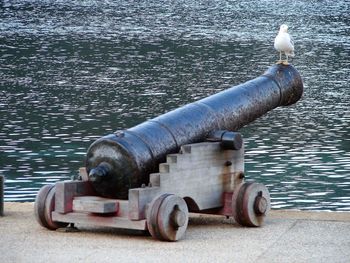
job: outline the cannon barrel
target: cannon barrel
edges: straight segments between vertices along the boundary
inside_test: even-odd
[[[128,195],[128,190],[148,183],[150,173],[157,172],[159,163],[164,162],[167,154],[178,152],[181,145],[205,141],[209,134],[217,130],[235,131],[275,108],[279,106],[285,106],[293,104],[301,98],[303,91],[303,84],[300,75],[292,65],[272,65],[264,74],[254,79],[195,102],[186,105],[124,131],[119,131],[96,140],[88,149],[86,160],[86,169],[94,189],[102,196],[114,198],[127,199]]]

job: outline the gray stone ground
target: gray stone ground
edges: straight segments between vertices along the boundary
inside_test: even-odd
[[[105,228],[81,227],[82,232],[74,233],[47,230],[39,226],[34,218],[33,209],[33,203],[5,203],[5,217],[0,217],[0,262],[136,262],[280,262],[350,262],[350,213],[276,211],[272,211],[264,226],[260,228],[246,228],[236,225],[232,220],[217,216],[197,215],[192,216],[184,239],[176,243],[161,242],[139,233],[133,234],[115,229]]]

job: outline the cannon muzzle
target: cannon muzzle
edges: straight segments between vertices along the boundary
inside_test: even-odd
[[[181,145],[199,142],[212,138],[216,131],[236,131],[245,125],[250,123],[267,112],[279,106],[287,106],[296,102],[301,98],[303,91],[303,84],[300,75],[292,65],[272,65],[264,74],[254,79],[195,102],[186,105],[153,119],[149,120],[129,129],[102,137],[94,142],[88,149],[86,161],[86,168],[89,175],[89,179],[96,191],[102,196],[113,198],[128,199],[128,190],[149,183],[149,173],[157,172],[159,163],[164,162],[167,154],[178,152]],[[233,137],[230,144],[229,140],[222,143],[228,147],[239,147],[240,139],[235,133],[224,133],[220,137],[225,138]]]

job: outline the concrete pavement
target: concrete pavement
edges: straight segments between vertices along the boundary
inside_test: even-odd
[[[39,226],[34,217],[33,210],[33,203],[5,203],[5,216],[0,218],[0,262],[136,262],[300,262],[350,262],[350,212],[312,212],[290,211],[271,211],[265,225],[260,228],[246,228],[236,225],[233,220],[218,216],[196,215],[192,216],[184,239],[178,242],[171,243],[157,241],[148,236],[138,233],[134,233],[108,228],[98,228],[83,226],[78,227],[84,231],[76,233],[69,233],[57,231],[50,231]]]

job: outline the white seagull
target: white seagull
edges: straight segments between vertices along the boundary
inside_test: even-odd
[[[288,56],[290,57],[294,57],[294,45],[292,37],[287,33],[288,27],[288,26],[284,24],[280,26],[280,29],[278,34],[275,39],[274,44],[275,49],[280,52],[280,60],[276,63],[279,64],[284,64],[288,65]],[[282,53],[283,51],[287,59],[284,61],[282,61]]]

